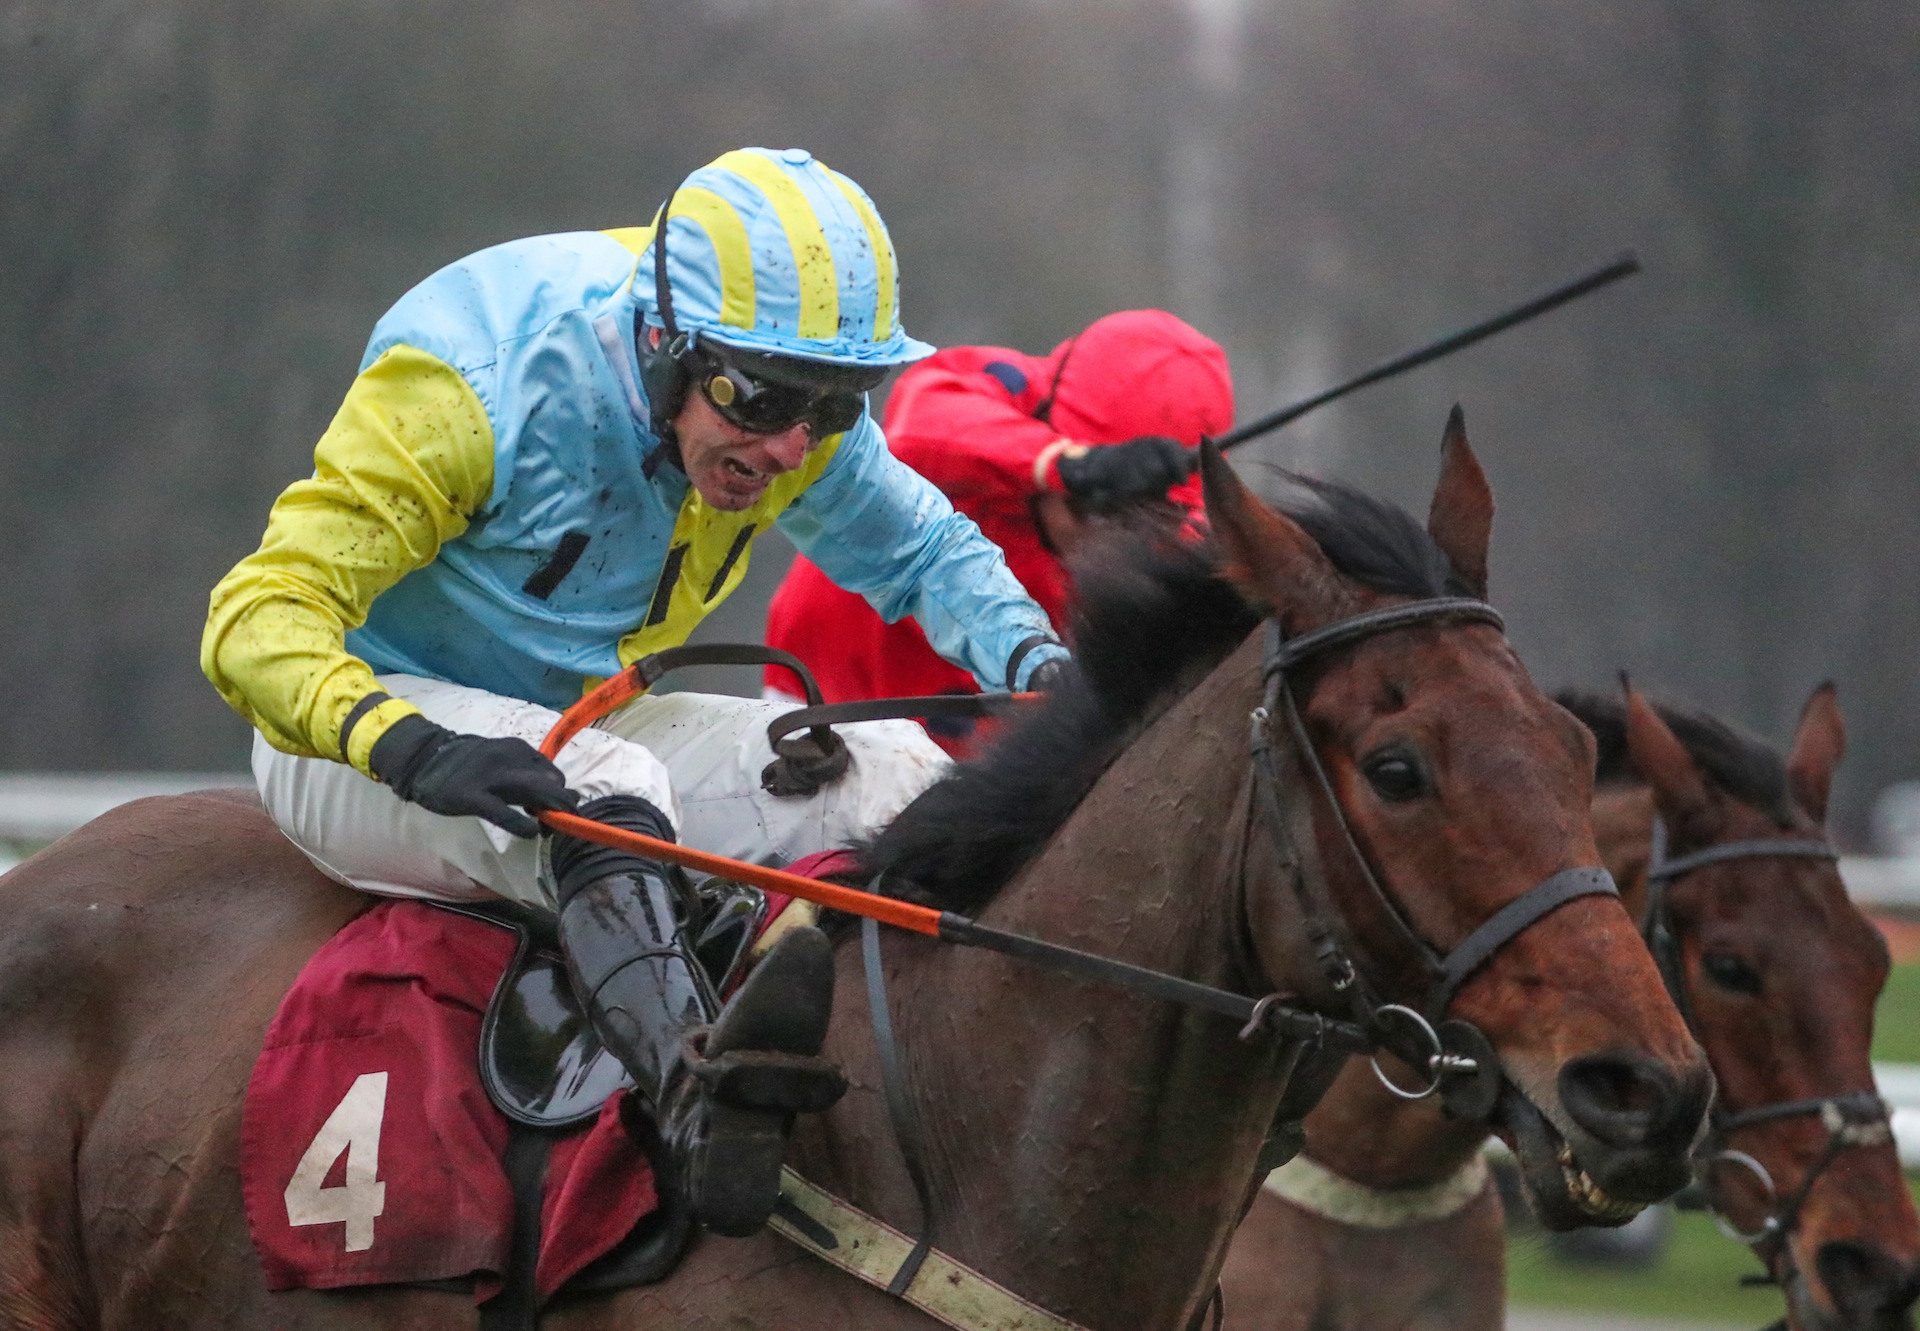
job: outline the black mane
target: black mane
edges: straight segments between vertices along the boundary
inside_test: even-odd
[[[861,877],[877,881],[876,890],[915,898],[943,909],[972,913],[1042,848],[1107,768],[1147,723],[1223,661],[1256,628],[1261,614],[1222,576],[1213,547],[1180,540],[1161,526],[1134,524],[1097,538],[1074,564],[1076,601],[1071,625],[1076,659],[1061,688],[1002,734],[986,751],[933,784],[861,851]],[[1275,505],[1311,534],[1338,570],[1376,591],[1418,598],[1466,594],[1465,584],[1419,524],[1397,508],[1346,487],[1290,475]]]
[[[1782,758],[1770,745],[1700,710],[1655,701],[1655,709],[1715,786],[1765,814],[1784,830],[1795,825],[1795,811]],[[1642,781],[1632,764],[1627,748],[1624,700],[1614,696],[1567,689],[1555,697],[1594,732],[1598,748],[1596,779],[1602,784],[1638,784]]]
[[[1304,528],[1340,572],[1376,592],[1420,599],[1476,594],[1419,522],[1395,505],[1340,484],[1282,471],[1283,490],[1268,502]]]

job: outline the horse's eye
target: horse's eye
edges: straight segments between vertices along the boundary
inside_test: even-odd
[[[1701,958],[1702,969],[1715,984],[1725,989],[1747,995],[1758,995],[1763,989],[1763,979],[1756,970],[1734,955],[1722,952],[1707,952]]]
[[[1395,750],[1375,755],[1363,764],[1363,774],[1376,793],[1384,800],[1391,803],[1402,803],[1416,799],[1427,792],[1427,783],[1420,764],[1403,752]]]

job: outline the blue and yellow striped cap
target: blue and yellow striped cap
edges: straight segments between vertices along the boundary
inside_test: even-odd
[[[930,355],[934,348],[906,335],[899,322],[897,262],[886,227],[865,192],[854,181],[816,161],[806,150],[747,148],[729,152],[688,176],[672,197],[666,251],[675,325],[742,349],[852,365],[900,365]],[[654,324],[659,324],[653,251],[650,245],[637,264],[633,290]]]

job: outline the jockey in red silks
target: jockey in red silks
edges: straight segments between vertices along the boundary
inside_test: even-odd
[[[1144,501],[1168,500],[1190,511],[1199,505],[1192,453],[1202,436],[1224,433],[1233,422],[1234,401],[1227,357],[1220,346],[1165,310],[1136,310],[1107,315],[1042,357],[997,347],[956,347],[939,352],[901,375],[885,411],[885,433],[893,454],[933,482],[1005,552],[1010,569],[1059,630],[1065,626],[1069,588],[1064,558],[1092,516]],[[828,702],[977,691],[972,677],[939,658],[918,626],[905,618],[889,623],[862,598],[835,585],[806,557],[797,557],[770,604],[766,640],[807,662]],[[963,757],[972,747],[972,723],[932,722],[932,737],[949,752]],[[789,670],[768,666],[764,679],[768,698],[797,701],[802,691]]]

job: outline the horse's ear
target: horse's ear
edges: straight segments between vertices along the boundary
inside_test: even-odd
[[[1495,504],[1484,473],[1467,440],[1462,409],[1457,403],[1450,413],[1443,436],[1441,473],[1431,503],[1428,532],[1477,597],[1486,598],[1488,553]]]
[[[1789,786],[1795,799],[1816,821],[1824,824],[1834,772],[1845,751],[1846,731],[1833,682],[1826,681],[1816,688],[1803,709],[1787,765]]]
[[[1633,765],[1650,787],[1660,813],[1670,826],[1678,827],[1704,816],[1711,808],[1712,794],[1700,767],[1672,729],[1646,699],[1622,676],[1626,707],[1626,744]]]
[[[1286,632],[1297,633],[1351,613],[1356,599],[1313,538],[1293,520],[1267,506],[1251,493],[1211,441],[1202,441],[1200,467],[1208,524],[1225,560],[1224,574],[1253,603],[1279,617]]]

